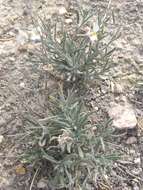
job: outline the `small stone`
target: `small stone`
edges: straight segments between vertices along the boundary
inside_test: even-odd
[[[6,123],[5,119],[1,118],[0,119],[0,127],[6,124]]]
[[[61,39],[57,37],[56,39],[58,43],[61,43]]]
[[[110,104],[110,109],[109,107],[108,113],[111,119],[112,118],[113,120],[113,126],[119,129],[132,129],[136,127],[137,125],[137,120],[133,109],[131,105],[127,102],[126,102],[125,98],[124,100],[123,98],[121,103],[117,103],[113,102]]]
[[[65,7],[61,7],[59,10],[59,15],[63,15],[67,13],[67,11]]]
[[[140,164],[141,162],[140,157],[136,158],[134,160],[135,165],[136,164]]]
[[[65,23],[67,24],[71,24],[73,22],[72,19],[65,19]]]
[[[26,168],[21,164],[17,166],[16,165],[15,172],[16,170],[16,174],[21,175],[25,175],[26,173]]]
[[[19,29],[17,30],[18,32],[17,33],[16,40],[19,45],[23,45],[28,42],[29,37],[27,32]]]
[[[25,83],[23,82],[21,82],[20,85],[21,88],[25,88]]]
[[[41,41],[40,31],[41,33],[40,29],[39,31],[33,30],[29,32],[29,38],[32,42],[37,43]]]
[[[101,89],[102,94],[106,94],[108,92],[104,89]]]
[[[132,170],[131,171],[134,175],[138,175],[142,172],[141,168],[135,168]]]
[[[130,145],[133,144],[137,143],[137,138],[133,136],[131,137],[129,137],[126,142],[126,144]]]
[[[136,153],[134,149],[131,149],[129,152],[130,155],[135,155]],[[131,160],[132,160],[132,159],[131,158]]]
[[[98,111],[100,109],[98,107],[94,107],[95,111]]]
[[[3,142],[4,138],[1,134],[0,137],[0,144]]]
[[[136,184],[134,185],[133,186],[133,190],[140,190],[140,187]]]
[[[37,188],[42,189],[46,188],[47,187],[47,183],[45,179],[40,179],[38,183],[37,184]]]
[[[15,58],[13,57],[9,57],[9,61],[10,61],[14,62],[15,60]]]

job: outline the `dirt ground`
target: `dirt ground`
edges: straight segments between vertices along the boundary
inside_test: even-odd
[[[0,135],[3,135],[4,139],[0,145],[0,190],[28,190],[31,183],[33,173],[30,172],[31,168],[28,168],[24,175],[17,174],[15,167],[19,164],[17,156],[27,145],[20,144],[23,136],[19,137],[17,131],[24,131],[23,120],[20,118],[24,111],[29,109],[28,106],[38,115],[42,115],[42,111],[38,104],[35,103],[35,100],[38,95],[39,91],[36,89],[38,85],[39,76],[34,69],[34,64],[30,61],[34,53],[35,48],[38,44],[33,41],[28,40],[30,35],[34,29],[31,18],[31,15],[39,14],[41,16],[46,15],[47,17],[55,13],[61,5],[65,5],[66,1],[58,0],[38,0],[0,0],[0,82]],[[119,64],[111,72],[113,79],[121,84],[124,88],[124,95],[127,97],[134,107],[139,122],[138,137],[134,134],[138,141],[127,146],[124,139],[120,142],[128,156],[128,164],[124,161],[113,167],[115,171],[111,174],[112,186],[112,190],[143,190],[143,181],[142,177],[143,171],[142,154],[143,138],[142,134],[143,126],[143,85],[140,84],[143,83],[143,0],[112,0],[111,7],[114,11],[115,17],[115,26],[120,28],[121,32],[121,36],[114,44],[117,50],[114,56],[114,61]],[[107,5],[107,0],[84,0],[85,6],[89,5],[97,11],[97,7],[104,9]],[[103,107],[108,105],[110,99],[106,102],[108,95],[109,97],[108,90],[103,84]],[[97,99],[96,106],[100,106],[101,99]],[[38,187],[34,184],[32,189],[38,189]],[[72,2],[74,7],[74,1],[70,1]]]

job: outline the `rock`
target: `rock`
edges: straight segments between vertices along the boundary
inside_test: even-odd
[[[30,31],[29,31],[28,35],[29,33],[29,37],[30,41],[35,42],[33,43],[37,43],[41,41],[41,35],[40,37],[41,31],[41,29],[39,28],[35,29],[34,29]]]
[[[67,13],[67,11],[65,7],[61,7],[59,10],[59,15],[63,15]]]
[[[140,168],[135,168],[131,170],[131,173],[135,175],[139,175],[142,171],[142,169]]]
[[[126,140],[126,144],[130,145],[136,143],[137,143],[137,138],[133,136],[131,137],[130,137]]]
[[[136,154],[136,151],[134,149],[130,149],[132,150],[129,150],[128,154],[132,155],[132,156]],[[131,159],[132,161],[132,158]]]
[[[140,164],[141,162],[141,161],[140,157],[136,158],[134,160],[135,165],[136,164]]]
[[[5,118],[4,120],[1,116],[0,121],[0,127],[6,124]]]
[[[26,168],[22,165],[24,164],[20,164],[16,166],[15,170],[16,174],[21,175],[25,175],[26,173]]]
[[[65,23],[67,24],[71,24],[73,22],[72,19],[68,18],[69,19],[65,19]]]
[[[16,40],[19,46],[20,45],[24,45],[28,43],[30,41],[36,43],[41,41],[41,35],[40,37],[41,31],[42,30],[38,27],[36,28],[34,28],[29,31],[28,31],[17,29],[16,30],[17,35],[16,36]]]
[[[3,135],[0,135],[0,145],[2,143],[4,139]]]
[[[98,111],[99,109],[96,105],[94,108],[95,111]]]
[[[23,82],[22,81],[19,85],[22,89],[25,88],[25,83]]]
[[[125,101],[127,100],[123,100],[122,105],[121,103],[117,103],[113,102],[110,104],[110,109],[108,111],[109,116],[113,119],[113,123],[114,127],[118,128],[119,129],[124,129],[131,128],[129,129],[135,128],[137,124],[137,120],[133,109],[131,105],[130,104]]]
[[[132,184],[133,188],[131,189],[136,190],[140,190],[139,184],[136,183],[138,182],[132,181]],[[135,173],[135,175],[136,175],[136,174]]]
[[[25,31],[18,29],[17,28],[17,33],[16,40],[19,45],[23,45],[28,42],[29,38],[28,33]]]
[[[44,179],[40,179],[38,183],[37,184],[37,188],[42,189],[46,188],[47,186],[47,181]]]

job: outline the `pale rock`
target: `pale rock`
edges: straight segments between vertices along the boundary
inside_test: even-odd
[[[101,91],[104,95],[105,94],[108,92],[104,89],[101,89]]]
[[[41,37],[40,34],[42,34],[41,29],[39,28],[35,28],[37,29],[34,29],[30,31],[29,31],[28,35],[29,33],[29,37],[30,41],[34,42],[35,43],[36,43],[41,41]]]
[[[63,15],[67,13],[67,11],[65,7],[61,7],[59,10],[59,15]]]
[[[137,138],[133,136],[131,137],[130,137],[126,140],[126,144],[130,145],[136,143],[137,143]]]
[[[40,37],[41,33],[41,29],[38,27],[36,28],[35,28],[29,31],[19,30],[21,29],[16,29],[17,33],[16,31],[17,35],[16,36],[16,41],[17,41],[19,45],[23,45],[26,44],[30,41],[34,42],[35,43],[40,42],[41,40],[41,35]]]
[[[4,120],[1,116],[0,121],[0,127],[6,124],[5,118]]]
[[[108,113],[111,119],[112,118],[113,120],[113,126],[119,129],[133,128],[136,127],[137,123],[137,121],[134,111],[132,107],[129,103],[126,102],[126,98],[125,100],[124,98],[122,104],[117,103],[113,102],[110,105],[110,109],[109,107]]]
[[[140,164],[141,162],[141,161],[140,157],[136,158],[134,160],[135,165],[136,164]]]
[[[4,139],[3,135],[0,135],[0,145],[2,143]]]
[[[65,19],[65,23],[67,24],[71,24],[73,22],[72,19],[68,18],[70,19]]]
[[[142,171],[141,172],[141,168],[135,168],[130,172],[135,175],[139,175]]]
[[[132,155],[136,154],[136,151],[133,149],[132,148],[129,152],[130,155]]]
[[[13,61],[15,61],[15,57],[9,57],[9,61],[15,62]]]
[[[113,94],[114,92],[114,84],[111,80],[110,85],[110,89]]]
[[[37,188],[42,189],[46,188],[47,187],[47,183],[45,179],[40,179],[38,183],[37,184]]]
[[[100,109],[96,106],[94,107],[95,111],[98,111]]]
[[[29,38],[28,33],[25,31],[18,29],[17,36],[16,35],[16,40],[19,45],[23,45],[28,42]]]
[[[58,43],[61,43],[61,39],[57,37],[56,39]]]
[[[20,85],[21,88],[25,88],[25,83],[23,82],[21,82]]]
[[[134,185],[133,190],[140,190],[140,187],[136,185]]]

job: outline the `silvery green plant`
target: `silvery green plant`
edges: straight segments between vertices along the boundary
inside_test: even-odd
[[[39,161],[45,160],[50,168],[48,171],[48,177],[49,183],[51,187],[57,189],[66,188],[71,190],[76,189],[88,189],[88,184],[91,183],[95,184],[96,180],[96,176],[101,172],[106,171],[112,162],[112,161],[117,159],[118,157],[110,148],[106,142],[110,141],[112,131],[110,126],[110,121],[100,124],[93,124],[90,120],[91,112],[87,111],[82,100],[76,98],[71,91],[66,98],[62,92],[56,97],[52,97],[50,102],[51,108],[47,118],[40,119],[37,123],[39,129],[35,127],[31,127],[32,132],[30,136],[34,137],[33,146],[29,149],[29,153],[25,157],[26,159],[30,159],[30,162],[35,161]]]
[[[117,33],[113,34],[107,30],[107,25],[109,18],[106,14],[103,16],[95,15],[90,11],[85,10],[80,7],[75,12],[74,19],[70,26],[67,26],[64,22],[64,18],[58,19],[57,23],[53,26],[50,21],[46,23],[40,18],[41,36],[41,40],[42,44],[40,53],[39,57],[41,62],[49,67],[53,71],[57,71],[58,74],[61,75],[64,81],[68,81],[74,84],[78,84],[79,80],[86,84],[94,80],[102,78],[103,74],[108,73],[110,67],[113,66],[112,54],[116,48],[112,48],[112,42],[117,39],[118,35]]]
[[[98,124],[99,123],[93,124],[90,118],[92,113],[87,110],[82,99],[76,97],[74,92],[69,92],[67,87],[65,95],[61,89],[59,94],[55,96],[49,96],[48,109],[48,117],[43,119],[35,120],[32,116],[28,116],[27,121],[29,128],[26,130],[30,140],[30,146],[26,155],[23,155],[28,162],[44,162],[49,168],[47,175],[51,188],[56,189],[66,188],[70,190],[84,189],[89,190],[89,184],[95,184],[97,175],[107,170],[114,159],[115,161],[118,157],[108,145],[108,141],[110,141],[112,131],[110,126],[110,121]],[[83,84],[87,84],[96,79],[100,79],[109,69],[112,64],[111,56],[115,48],[111,48],[111,43],[117,38],[117,34],[113,35],[107,32],[106,26],[108,21],[106,14],[102,17],[98,16],[94,19],[94,14],[79,7],[73,14],[74,19],[70,26],[64,23],[64,17],[58,18],[58,22],[54,26],[50,20],[48,23],[40,19],[41,48],[39,54],[40,61],[45,66],[46,70],[49,74],[61,76],[62,80],[71,84],[73,90],[80,82]]]

